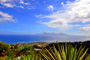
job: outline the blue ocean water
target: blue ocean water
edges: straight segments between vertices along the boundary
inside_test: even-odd
[[[11,44],[18,43],[26,43],[39,42],[57,42],[55,41],[63,42],[68,41],[72,42],[77,41],[81,41],[90,40],[90,37],[76,36],[60,35],[54,35],[50,36],[40,35],[0,35],[0,41]]]
[[[11,44],[18,43],[26,43],[39,42],[48,40],[52,40],[52,37],[50,36],[42,36],[30,35],[0,35],[0,41]]]

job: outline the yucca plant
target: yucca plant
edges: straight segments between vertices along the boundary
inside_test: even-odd
[[[85,46],[84,48],[80,47],[78,51],[77,48],[77,46],[73,47],[73,46],[69,44],[68,46],[66,42],[65,45],[63,45],[59,46],[59,43],[57,44],[58,48],[57,50],[54,44],[52,48],[50,46],[48,50],[47,48],[46,51],[48,53],[46,53],[42,51],[41,54],[43,55],[44,59],[49,60],[82,60],[83,59],[85,55],[88,50],[88,47],[85,51]],[[90,54],[89,56],[84,60],[89,60],[90,58]]]

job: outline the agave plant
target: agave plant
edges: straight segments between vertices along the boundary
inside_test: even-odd
[[[52,48],[50,46],[48,50],[47,48],[46,51],[48,53],[46,53],[42,51],[41,53],[46,60],[82,60],[83,59],[85,55],[88,50],[88,47],[85,51],[85,46],[84,48],[80,47],[78,51],[77,48],[77,46],[73,47],[73,46],[69,44],[68,46],[66,42],[65,45],[63,45],[59,46],[59,43],[57,44],[58,48],[57,50],[54,44]],[[89,56],[84,60],[89,60],[90,58],[90,54]]]

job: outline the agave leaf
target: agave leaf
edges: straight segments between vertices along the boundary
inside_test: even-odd
[[[75,59],[78,60],[79,60],[78,57],[82,47],[80,46],[79,50],[78,51]]]
[[[80,58],[83,53],[85,49],[85,48],[86,47],[82,48],[80,52],[79,53],[78,59],[79,58]]]
[[[53,48],[56,54],[57,58],[55,59],[59,60],[63,60],[61,58],[60,52],[59,54],[58,52],[54,45],[53,44]]]
[[[46,49],[49,54],[53,59],[54,60],[55,60],[55,59],[52,54],[47,50],[49,49]]]
[[[69,58],[70,55],[70,51],[69,53],[70,49],[70,43],[67,47],[67,58],[65,59],[69,60],[70,56]]]
[[[85,59],[86,60],[90,60],[90,55]]]
[[[31,59],[31,55],[28,55],[27,58],[27,60],[30,60]]]
[[[34,60],[34,53],[32,59],[33,60]]]
[[[50,51],[48,49],[45,50],[48,52],[49,56],[47,54],[44,53],[43,55],[44,55],[45,58],[46,58],[47,60],[52,60],[53,59],[53,60],[82,60],[88,50],[88,49],[85,50],[85,47],[83,49],[80,45],[80,47],[79,50],[77,50],[77,46],[73,47],[72,45],[70,45],[70,42],[69,45],[68,45],[65,43],[65,45],[59,46],[59,44],[58,44],[58,49],[59,49],[59,51],[56,49],[55,45],[53,45],[53,49],[52,49],[49,47],[50,48]],[[90,56],[86,58],[85,60],[89,60],[90,59]],[[86,51],[84,52],[84,50]],[[49,57],[50,56],[50,58]],[[81,49],[82,48],[82,49]],[[51,59],[50,58],[51,58]]]
[[[62,52],[60,48],[62,47],[59,46],[59,42],[58,44],[58,47],[60,55],[61,55],[61,59],[63,59],[62,54]]]
[[[74,51],[72,55],[73,55],[72,60],[75,60],[76,54],[76,52],[77,48],[76,50],[77,44],[74,49],[73,47],[73,49]]]
[[[80,58],[79,60],[82,60],[85,55],[87,52],[89,48],[88,47]]]
[[[66,56],[64,48],[64,45],[62,45],[62,54],[63,60],[66,60]]]
[[[57,59],[57,57],[53,51],[50,47],[49,45],[50,52],[51,50],[52,55],[54,55],[54,58]]]
[[[47,59],[45,60],[50,60],[50,59],[45,53],[41,52],[41,54]]]

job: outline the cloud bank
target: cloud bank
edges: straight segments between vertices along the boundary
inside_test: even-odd
[[[23,8],[25,7],[21,6],[22,4],[25,5],[30,5],[30,3],[28,2],[24,2],[24,0],[0,0],[0,4],[5,7],[9,8],[18,7]]]
[[[79,25],[77,26],[82,26],[77,24],[75,25],[72,23],[76,23],[81,22],[83,24],[89,22],[90,22],[90,0],[76,0],[73,2],[67,1],[65,5],[63,2],[61,3],[64,9],[65,10],[59,10],[55,12],[53,12],[53,13],[43,17],[46,18],[51,18],[51,20],[47,22],[42,22],[42,24],[44,24],[48,26],[53,28],[60,27],[73,27]],[[80,31],[86,31],[90,30],[90,27],[84,27],[84,26],[80,28],[79,27]],[[53,8],[52,6],[50,7],[50,6],[48,7],[54,9]]]
[[[6,13],[4,13],[0,11],[0,17],[1,15],[0,20],[0,22],[5,21],[11,21],[15,22],[16,21],[12,18],[14,17]]]

